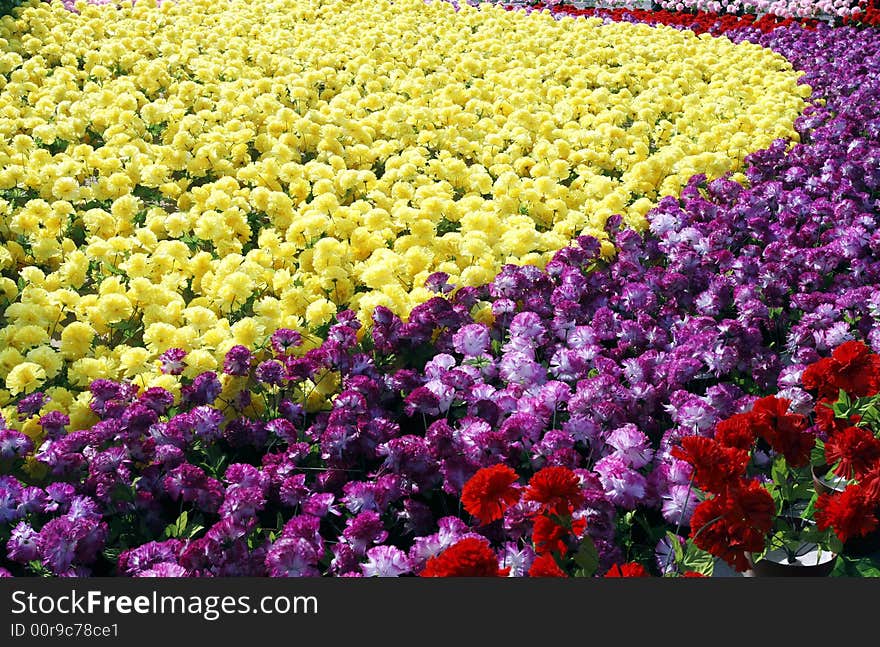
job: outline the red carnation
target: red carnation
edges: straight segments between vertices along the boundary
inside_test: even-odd
[[[528,572],[529,577],[568,577],[566,573],[561,569],[553,557],[549,554],[545,554],[537,557],[532,563]]]
[[[459,541],[436,556],[429,559],[420,576],[425,577],[506,577],[509,573],[509,568],[499,569],[498,559],[485,539],[469,537]]]
[[[756,481],[741,482],[723,494],[704,501],[697,506],[690,521],[692,538],[698,547],[726,561],[738,571],[743,571],[750,567],[745,553],[763,551],[767,532],[772,528],[775,505],[771,495]]]
[[[807,431],[808,422],[804,415],[787,413],[792,400],[770,396],[757,400],[752,408],[753,419],[757,433],[777,452],[783,454],[787,462],[794,467],[800,467],[806,465],[810,458],[810,454],[815,442],[815,436]]]
[[[826,461],[830,466],[839,463],[835,469],[835,473],[845,478],[862,478],[865,474],[880,458],[880,441],[867,429],[856,427],[848,427],[839,432],[832,434],[825,444],[825,453]]]
[[[567,552],[566,538],[572,536],[580,537],[586,528],[586,519],[573,520],[571,529],[566,528],[543,514],[535,518],[532,537],[536,553],[541,554],[555,553],[562,554]]]
[[[544,511],[561,516],[568,515],[582,503],[583,498],[579,479],[573,471],[565,467],[559,466],[549,466],[543,468],[533,475],[529,482],[525,495],[525,499],[535,501],[541,504]]]
[[[837,387],[856,397],[871,395],[877,393],[880,376],[880,356],[871,352],[869,347],[859,341],[848,341],[839,345],[832,353]]]
[[[624,577],[628,578],[633,577],[651,577],[644,566],[636,562],[628,562],[623,564],[613,564],[603,577],[610,578],[617,578]]]
[[[708,492],[718,492],[722,491],[744,474],[749,458],[749,452],[733,447],[724,447],[717,440],[699,436],[688,436],[681,439],[681,447],[672,448],[672,456],[685,461],[692,465],[694,469],[694,479],[699,487]]]
[[[822,398],[818,400],[814,408],[814,413],[816,422],[819,428],[827,434],[831,434],[842,430],[856,422],[854,419],[850,422],[842,418],[837,418],[831,406],[837,401],[837,395],[833,398]]]
[[[817,391],[819,398],[829,398],[836,401],[840,388],[855,398],[876,394],[880,385],[880,356],[873,353],[862,341],[847,341],[837,347],[830,358],[824,358],[812,364],[805,369],[801,379],[806,389]]]
[[[717,442],[726,447],[730,447],[750,451],[757,437],[757,433],[754,423],[754,415],[750,412],[746,412],[733,415],[726,419],[717,423],[714,437]]]
[[[816,502],[815,511],[815,518],[817,526],[821,531],[831,527],[842,542],[846,542],[849,538],[866,535],[878,527],[878,520],[876,516],[877,505],[859,485],[850,485],[841,492],[832,495],[826,494],[821,494]]]
[[[513,484],[517,481],[518,477],[515,471],[506,465],[500,464],[478,470],[465,484],[462,490],[461,500],[465,510],[478,519],[481,524],[488,524],[503,517],[505,511],[519,500],[519,490]]]
[[[839,392],[835,382],[835,378],[833,368],[834,364],[832,358],[823,358],[805,367],[801,378],[804,388],[817,392],[820,398],[832,398],[835,402]]]

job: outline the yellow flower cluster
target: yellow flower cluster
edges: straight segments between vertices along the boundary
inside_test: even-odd
[[[487,283],[504,263],[541,265],[579,233],[598,233],[609,215],[622,212],[628,225],[643,228],[647,209],[699,171],[714,177],[739,167],[745,155],[780,137],[797,138],[792,125],[810,91],[785,59],[762,47],[670,29],[526,15],[485,5],[456,12],[448,2],[411,0],[193,0],[156,6],[155,0],[111,6],[77,5],[79,13],[33,1],[17,18],[4,17],[0,26],[0,379],[0,404],[34,388],[49,387],[57,405],[85,417],[86,387],[94,378],[134,379],[144,386],[172,384],[158,369],[157,356],[172,346],[188,350],[186,376],[221,367],[224,353],[234,344],[259,345],[279,326],[316,331],[342,307],[352,307],[364,321],[379,303],[402,315],[431,296],[423,285],[430,273],[443,270],[457,286]]]

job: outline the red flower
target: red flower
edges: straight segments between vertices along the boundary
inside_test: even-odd
[[[481,524],[485,525],[502,518],[505,511],[519,500],[519,490],[513,486],[518,477],[515,471],[506,465],[500,464],[478,470],[465,484],[462,490],[461,500],[465,510],[478,519]]]
[[[561,569],[553,557],[549,554],[545,554],[537,557],[532,563],[528,572],[529,577],[568,577],[566,573]]]
[[[580,537],[586,528],[586,519],[573,520],[571,529],[567,529],[547,516],[541,515],[535,518],[532,537],[536,553],[541,554],[555,553],[561,555],[567,552],[566,538],[571,536]]]
[[[880,356],[871,352],[870,348],[860,341],[848,341],[839,345],[832,353],[837,387],[856,397],[871,395],[877,393],[880,376]]]
[[[867,501],[880,508],[880,460],[869,467],[863,475],[859,484],[863,495]]]
[[[876,516],[877,505],[859,485],[850,485],[841,492],[833,495],[821,494],[816,502],[815,511],[815,518],[817,526],[821,531],[831,527],[842,542],[846,542],[850,537],[864,536],[878,527],[878,520]]]
[[[825,454],[826,460],[829,465],[839,464],[835,470],[838,475],[847,478],[862,478],[866,473],[880,458],[880,441],[867,429],[856,427],[849,427],[831,435],[825,444]]]
[[[810,458],[810,454],[815,442],[815,436],[807,431],[808,423],[804,415],[787,413],[791,400],[769,396],[756,401],[752,410],[756,431],[776,451],[783,454],[787,462],[794,467],[800,467],[807,464]]]
[[[691,519],[691,537],[698,547],[726,561],[738,571],[745,571],[749,566],[745,556],[747,552],[760,552],[764,547],[766,536],[772,526],[775,504],[770,494],[756,481],[742,482],[730,488],[725,493],[702,502],[696,508]]]
[[[722,446],[717,440],[699,436],[688,436],[681,439],[681,447],[672,448],[672,456],[685,461],[692,465],[694,469],[694,480],[700,488],[708,492],[716,493],[722,491],[744,474],[749,458],[749,452],[733,447]]]
[[[573,471],[565,467],[559,466],[549,466],[543,468],[534,474],[530,480],[525,495],[525,499],[535,501],[541,504],[544,511],[561,516],[568,515],[582,503],[583,498],[579,479]]]
[[[633,577],[651,577],[644,566],[636,562],[629,562],[622,564],[613,564],[603,577],[610,578],[619,578],[624,577],[628,578]]]
[[[804,388],[809,390],[816,391],[820,398],[830,398],[835,402],[839,392],[834,381],[834,361],[830,358],[823,358],[805,367],[801,378]]]
[[[726,419],[717,423],[714,437],[716,441],[725,447],[735,448],[747,451],[750,451],[757,437],[757,433],[754,423],[754,417],[752,412],[747,412],[733,415]]]
[[[706,576],[696,571],[687,571],[682,574],[682,577],[689,578],[701,578],[706,577]]]
[[[876,394],[880,385],[880,356],[873,353],[864,343],[857,341],[847,341],[837,347],[830,358],[824,358],[808,366],[803,372],[802,379],[805,388],[817,391],[820,398],[829,398],[836,402],[840,388],[856,398]]]
[[[817,425],[824,433],[831,434],[840,431],[851,425],[845,419],[836,417],[834,412],[831,407],[837,400],[837,395],[833,399],[827,397],[819,399],[814,408],[814,413]]]
[[[485,539],[469,537],[461,540],[434,557],[430,558],[420,575],[422,577],[506,577],[509,573],[509,568],[499,569],[497,557]]]

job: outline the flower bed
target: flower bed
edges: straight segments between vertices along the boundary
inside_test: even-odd
[[[158,370],[157,356],[175,346],[188,351],[186,377],[217,368],[232,345],[260,346],[277,327],[298,329],[313,348],[338,310],[351,307],[365,324],[378,304],[402,316],[432,296],[425,279],[438,270],[459,285],[487,284],[505,263],[542,265],[578,233],[601,235],[605,219],[619,211],[634,228],[645,228],[644,214],[664,195],[675,194],[696,171],[715,177],[740,168],[743,157],[778,137],[798,137],[791,127],[808,91],[784,58],[762,47],[627,24],[565,23],[488,8],[457,13],[446,2],[427,5],[413,0],[405,4],[305,5],[186,3],[113,8],[84,5],[76,15],[55,5],[35,5],[7,29],[4,139],[0,177],[5,245],[0,251],[7,316],[1,328],[0,375],[12,397],[40,387],[73,412],[75,429],[92,423],[83,391],[96,378],[131,379],[143,386],[174,387]],[[294,50],[280,34],[289,31],[301,40]],[[555,47],[534,57],[551,40]]]
[[[690,468],[674,451],[684,436],[713,436],[716,424],[772,392],[792,402],[793,415],[810,413],[816,403],[800,379],[804,368],[849,339],[863,339],[880,349],[880,305],[877,218],[880,118],[880,37],[871,29],[785,26],[765,34],[751,28],[727,32],[732,41],[752,40],[789,59],[815,94],[795,124],[800,144],[780,139],[745,158],[745,186],[728,177],[692,176],[678,197],[663,197],[649,213],[647,231],[626,228],[620,215],[607,218],[603,232],[617,253],[603,256],[602,236],[580,236],[543,267],[508,264],[485,286],[469,286],[441,271],[424,277],[432,297],[402,317],[382,305],[372,309],[366,326],[351,309],[335,315],[321,342],[306,348],[301,331],[279,329],[264,347],[239,345],[226,349],[213,371],[200,371],[198,350],[170,348],[159,354],[157,384],[149,390],[103,378],[93,382],[83,400],[97,422],[75,431],[62,401],[34,394],[18,401],[0,440],[0,522],[10,534],[2,567],[12,574],[172,576],[246,575],[591,575],[693,574],[712,570],[699,554],[679,557],[695,505]]]

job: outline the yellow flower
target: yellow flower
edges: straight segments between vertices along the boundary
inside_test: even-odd
[[[6,387],[12,395],[24,394],[29,393],[39,388],[47,378],[45,369],[40,365],[33,362],[23,362],[12,369],[6,377]]]
[[[76,321],[65,326],[61,334],[61,340],[60,349],[62,356],[68,359],[77,359],[85,356],[88,351],[95,336],[95,331],[88,323]]]
[[[306,310],[305,315],[305,319],[309,326],[314,328],[330,321],[337,311],[337,306],[326,298],[320,298],[310,303]]]

